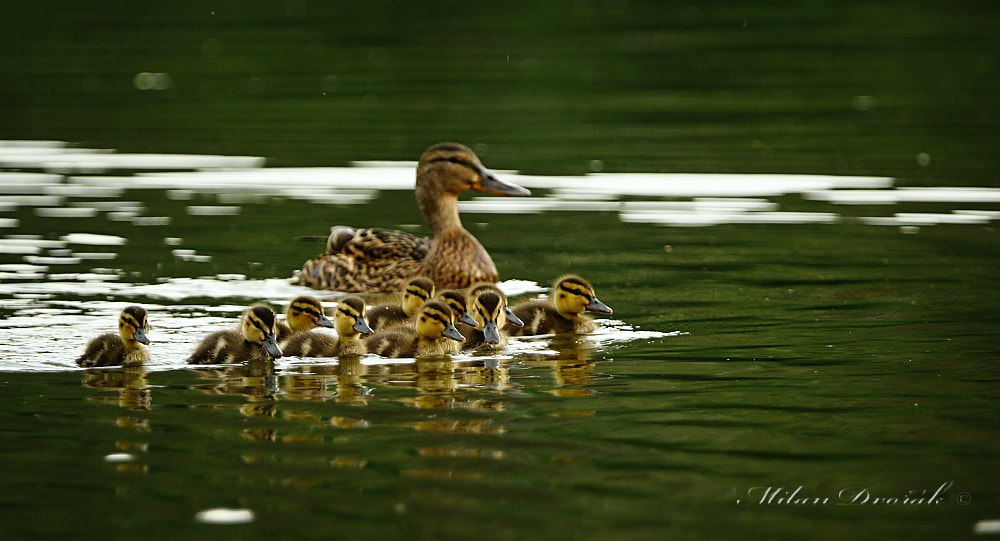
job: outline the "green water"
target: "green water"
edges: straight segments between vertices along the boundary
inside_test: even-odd
[[[470,357],[449,363],[281,364],[274,373],[261,367],[192,370],[182,360],[200,337],[224,324],[320,250],[319,244],[289,239],[325,233],[333,223],[394,227],[422,222],[409,192],[383,191],[362,205],[321,205],[273,195],[247,199],[236,216],[191,216],[189,205],[228,204],[214,193],[178,199],[165,190],[128,189],[118,197],[170,222],[142,227],[106,218],[49,218],[24,205],[0,213],[19,222],[0,236],[37,235],[49,240],[80,231],[125,237],[114,259],[50,266],[40,279],[0,278],[1,428],[0,535],[5,539],[238,539],[363,537],[371,539],[964,538],[983,520],[1000,519],[1000,412],[998,245],[996,222],[899,228],[865,225],[851,217],[1000,209],[1000,204],[939,202],[846,206],[807,200],[797,193],[767,198],[787,210],[839,213],[836,224],[750,224],[682,228],[623,222],[615,211],[463,215],[466,225],[489,249],[503,277],[548,285],[558,274],[573,271],[587,277],[616,313],[597,340],[547,339],[521,342],[497,364]],[[0,139],[54,139],[129,152],[217,153],[266,156],[272,166],[338,165],[365,159],[414,160],[429,143],[453,139],[473,146],[488,167],[536,173],[636,172],[801,173],[891,176],[902,186],[997,186],[998,9],[990,2],[781,3],[521,2],[482,7],[447,3],[177,2],[161,4],[42,2],[6,4],[0,22]],[[123,302],[142,302],[150,311],[153,363],[143,371],[74,371],[72,361],[92,335],[111,326]],[[217,506],[253,510],[249,525],[203,524],[194,515]],[[93,271],[125,286],[162,285],[162,289],[123,298],[77,277]],[[182,295],[171,280],[208,277],[204,295]],[[170,74],[163,90],[137,90],[141,72]],[[174,256],[177,246],[211,257],[199,263]],[[0,264],[22,264],[23,254],[0,253]],[[231,275],[242,275],[247,291],[218,294],[233,291]],[[132,462],[108,462],[114,453],[128,453]]]

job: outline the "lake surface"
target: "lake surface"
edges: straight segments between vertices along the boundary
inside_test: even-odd
[[[0,24],[7,41],[0,59],[0,298],[0,455],[7,466],[0,488],[3,539],[257,539],[280,538],[456,539],[991,538],[1000,530],[1000,367],[1000,269],[996,9],[991,3],[828,3],[811,1],[762,6],[602,2],[521,3],[456,11],[444,3],[373,2],[352,7],[308,3],[177,3],[149,8],[114,2],[99,11],[63,2],[12,4]],[[554,278],[571,271],[589,279],[613,312],[593,335],[515,339],[500,356],[457,355],[448,360],[280,360],[273,366],[188,367],[183,360],[206,333],[233,325],[247,304],[266,301],[278,310],[305,290],[289,280],[335,223],[427,231],[412,197],[413,159],[439,139],[465,142],[502,178],[532,188],[532,198],[463,197],[462,220],[491,252],[512,300],[546,294]],[[149,310],[152,361],[140,369],[78,369],[74,361],[91,337],[115,328],[118,311],[131,302]],[[329,309],[343,294],[317,292]]]

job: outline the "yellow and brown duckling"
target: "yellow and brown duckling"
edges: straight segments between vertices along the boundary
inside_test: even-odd
[[[438,287],[463,288],[477,282],[497,282],[499,277],[496,267],[488,253],[474,236],[463,227],[458,210],[458,196],[470,189],[491,194],[509,196],[529,196],[530,191],[517,185],[501,181],[484,167],[474,152],[465,146],[457,143],[441,143],[426,149],[418,163],[415,188],[416,199],[431,231],[432,239],[422,238],[405,232],[375,228],[354,230],[344,226],[334,228],[327,246],[327,252],[306,262],[298,275],[299,284],[319,289],[332,289],[350,292],[391,292],[400,290],[407,280],[415,276],[428,276]]]
[[[385,357],[425,357],[445,355],[451,352],[450,341],[464,342],[465,338],[455,327],[452,309],[443,302],[432,300],[424,304],[414,322],[394,327],[373,335],[365,340],[368,351]]]
[[[276,341],[277,323],[274,311],[265,305],[254,305],[247,309],[242,316],[240,328],[214,332],[205,337],[186,361],[190,364],[217,364],[262,361],[280,358],[283,354]]]
[[[524,323],[512,310],[508,305],[506,296],[496,284],[490,283],[479,283],[470,288],[467,293],[469,299],[474,299],[484,292],[491,291],[497,294],[503,302],[503,309],[507,324],[517,327],[523,327]]]
[[[434,282],[425,277],[416,277],[405,283],[400,304],[385,304],[369,308],[366,313],[368,324],[372,329],[379,330],[401,323],[407,322],[415,317],[424,303],[434,296],[435,292]]]
[[[335,335],[318,330],[313,330],[297,334],[281,344],[285,355],[305,357],[326,357],[356,355],[364,355],[367,351],[365,345],[360,339],[373,333],[365,318],[365,305],[362,299],[351,296],[343,299],[339,302],[334,315],[333,324],[337,334]]]
[[[491,351],[498,351],[504,349],[507,344],[507,334],[504,328],[507,322],[507,306],[506,297],[498,290],[485,288],[480,290],[473,299],[470,311],[471,315],[477,324],[477,328],[463,329],[462,333],[466,336],[467,340],[464,345],[464,349],[475,349],[479,348]]]
[[[448,305],[452,310],[456,327],[463,336],[469,338],[469,331],[476,329],[479,325],[469,312],[466,293],[458,290],[445,290],[437,295],[436,299]],[[462,349],[463,343],[456,341],[447,342],[449,353],[459,353]]]
[[[114,366],[136,364],[140,364],[149,360],[149,353],[143,346],[151,343],[147,335],[149,329],[146,310],[139,305],[130,305],[123,309],[119,317],[117,334],[111,332],[100,335],[89,342],[83,354],[76,360],[77,364],[83,367]]]
[[[515,306],[512,310],[524,323],[523,328],[507,325],[506,330],[512,335],[527,335],[593,332],[598,325],[584,313],[593,312],[611,314],[613,310],[599,300],[589,282],[575,275],[567,275],[558,279],[552,288],[551,299],[535,299],[526,301]]]
[[[277,339],[279,343],[289,339],[292,335],[311,330],[317,327],[333,328],[333,322],[325,316],[321,301],[312,296],[304,295],[295,298],[290,302],[286,311],[286,321],[277,323]]]

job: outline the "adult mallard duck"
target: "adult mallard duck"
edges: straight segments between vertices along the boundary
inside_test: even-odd
[[[334,227],[325,253],[306,262],[296,278],[300,284],[319,289],[332,289],[350,292],[390,292],[400,290],[408,279],[420,275],[429,277],[439,288],[463,288],[477,282],[497,282],[499,277],[496,267],[486,250],[462,225],[458,211],[458,197],[469,189],[492,194],[510,196],[528,196],[530,190],[499,180],[483,166],[473,151],[458,143],[441,143],[428,148],[419,159],[415,188],[416,199],[431,231],[432,239],[422,238],[405,232],[375,228],[355,230],[344,226]]]
[[[433,282],[425,277],[418,277],[410,280],[406,283],[402,295],[401,302],[397,303],[380,305],[369,308],[366,312],[366,318],[370,327],[377,330],[383,329],[399,323],[406,322],[416,316],[423,304],[435,294],[435,287]]]
[[[275,314],[271,308],[263,305],[254,305],[244,312],[239,329],[219,331],[210,334],[204,338],[187,360],[188,364],[216,364],[264,361],[280,358],[283,354],[276,341],[277,323]]]
[[[396,326],[369,337],[365,341],[368,351],[386,357],[424,357],[444,355],[451,352],[448,342],[453,340],[464,343],[465,339],[455,327],[452,309],[441,301],[431,300],[422,307],[414,323]]]
[[[317,327],[333,328],[333,322],[325,316],[321,301],[312,296],[304,295],[295,298],[290,302],[286,311],[286,322],[278,322],[276,339],[280,343],[288,339],[295,334],[308,331]]]
[[[112,366],[137,364],[149,361],[149,354],[142,344],[151,344],[146,334],[149,329],[147,321],[147,314],[145,309],[135,304],[124,308],[119,317],[118,326],[119,330],[117,334],[109,332],[98,336],[89,342],[83,354],[76,360],[77,364],[83,367]]]
[[[515,306],[512,310],[525,324],[520,328],[507,324],[506,331],[512,335],[527,335],[592,332],[598,327],[584,312],[594,312],[612,314],[613,310],[599,300],[589,282],[575,275],[565,275],[557,280],[552,288],[551,299],[535,299],[526,301]]]
[[[305,357],[327,357],[353,355],[364,355],[367,351],[361,338],[373,333],[365,318],[365,305],[362,299],[352,296],[340,300],[336,309],[333,322],[337,335],[317,330],[309,331],[297,334],[281,344],[283,352],[287,355]]]

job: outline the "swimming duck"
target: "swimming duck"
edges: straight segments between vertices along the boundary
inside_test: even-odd
[[[468,307],[466,294],[458,290],[445,290],[437,295],[436,299],[448,305],[452,310],[456,327],[462,335],[468,337],[470,331],[475,330],[478,324],[469,312]],[[459,353],[462,349],[463,343],[456,341],[448,341],[446,348],[449,353]]]
[[[401,303],[395,304],[385,304],[369,308],[366,313],[367,320],[372,329],[379,330],[411,319],[416,316],[423,304],[433,296],[435,292],[434,282],[425,277],[416,277],[407,282],[403,291]]]
[[[333,322],[324,315],[323,307],[320,300],[312,296],[303,295],[295,298],[290,302],[286,311],[286,322],[277,322],[277,333],[276,338],[280,344],[295,334],[311,330],[316,327],[333,328]]]
[[[118,333],[107,333],[100,335],[89,342],[83,354],[76,360],[77,364],[83,367],[112,366],[125,365],[147,362],[149,358],[148,352],[142,345],[151,343],[146,334],[149,330],[146,310],[138,305],[133,305],[125,307],[119,316],[118,327]]]
[[[333,323],[337,335],[317,330],[309,331],[297,334],[282,344],[283,352],[287,355],[306,357],[326,357],[356,355],[363,355],[367,352],[365,345],[361,340],[362,337],[371,335],[373,332],[365,318],[365,305],[362,299],[352,296],[340,300],[336,309]]]
[[[333,229],[325,253],[306,262],[297,277],[300,284],[319,289],[332,289],[351,292],[388,292],[401,290],[406,280],[419,275],[428,276],[438,287],[463,288],[477,282],[497,282],[499,277],[496,267],[486,250],[462,225],[458,211],[458,197],[469,189],[503,196],[529,196],[530,190],[499,180],[483,166],[473,151],[463,145],[455,143],[441,143],[428,148],[420,158],[417,169],[415,191],[417,201],[431,231],[432,239],[422,238],[405,232],[375,228],[355,230],[349,227],[339,226]]]
[[[376,334],[365,340],[368,351],[386,357],[423,357],[444,355],[450,352],[448,342],[453,341],[464,342],[465,338],[455,327],[452,309],[444,303],[432,299],[423,305],[414,323],[400,325]]]
[[[187,360],[188,364],[215,364],[260,361],[280,358],[283,354],[276,341],[277,323],[275,314],[271,308],[263,305],[254,305],[247,309],[241,319],[241,324],[238,329],[219,331],[210,334],[204,338]]]
[[[512,310],[525,323],[522,329],[508,324],[506,331],[512,335],[532,335],[557,333],[589,333],[598,327],[584,312],[613,313],[612,309],[599,300],[589,282],[575,275],[565,275],[557,280],[552,289],[551,299],[535,299],[526,301],[515,306]]]
[[[507,299],[501,292],[483,288],[474,298],[470,312],[478,327],[462,331],[467,339],[462,349],[472,349],[481,348],[493,351],[499,351],[507,346],[507,334],[504,328],[507,321],[506,313]]]

